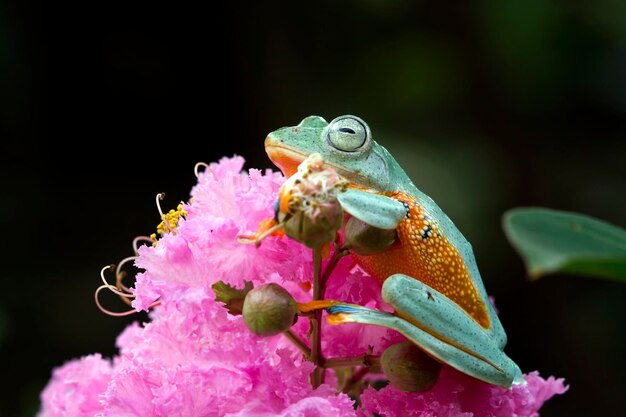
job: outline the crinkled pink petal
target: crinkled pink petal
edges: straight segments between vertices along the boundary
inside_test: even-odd
[[[323,349],[324,354],[329,357],[344,357],[365,354],[371,345],[374,354],[380,354],[390,345],[406,340],[403,336],[393,330],[381,327],[349,323],[338,326],[328,325],[324,328]],[[327,284],[326,293],[326,298],[369,307],[387,311],[391,311],[390,307],[381,299],[381,287],[377,280],[366,274],[359,268],[354,268],[354,261],[347,256],[339,264]]]
[[[380,307],[384,305],[381,294],[381,286],[378,281],[364,272],[358,267],[355,266],[354,261],[351,257],[345,257],[340,261],[326,285],[326,292],[327,298],[331,298],[349,303]]]
[[[39,417],[92,417],[103,410],[100,401],[100,396],[105,390],[112,376],[112,370],[110,362],[102,358],[100,354],[94,354],[69,362],[54,370],[52,378],[41,394],[42,410]]]
[[[139,311],[148,311],[152,303],[156,301],[161,295],[161,289],[157,283],[151,278],[147,272],[137,273],[133,292],[136,296],[131,303],[132,307]]]
[[[313,397],[305,398],[291,405],[280,413],[278,416],[283,417],[325,417],[329,416],[344,417],[352,417],[357,415],[352,406],[352,401],[346,395],[339,395],[337,396]]]
[[[408,393],[397,389],[390,385],[378,391],[370,387],[362,395],[361,413],[366,416],[372,416],[376,413],[388,417],[415,416],[493,417],[538,417],[538,411],[546,401],[555,395],[564,393],[567,389],[563,380],[552,377],[542,379],[536,371],[525,375],[526,385],[515,385],[511,390],[485,383],[444,365],[438,381],[432,389],[424,393]]]
[[[213,163],[209,164],[209,170],[203,172],[200,176],[207,175],[213,175],[218,178],[223,178],[229,175],[236,174],[240,173],[243,168],[245,161],[243,157],[236,155],[232,157],[222,157],[218,163]]]
[[[249,377],[243,372],[221,368],[206,368],[202,369],[190,366],[166,367],[156,361],[126,368],[117,373],[109,385],[104,397],[105,417],[147,416],[162,417],[199,417],[223,415],[230,409],[236,410],[246,405],[246,399],[240,395],[251,385]]]

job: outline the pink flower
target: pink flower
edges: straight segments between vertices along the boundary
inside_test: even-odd
[[[313,390],[308,380],[314,366],[282,335],[262,338],[254,335],[244,325],[241,316],[231,316],[221,303],[216,302],[211,285],[221,280],[241,288],[246,280],[258,285],[272,281],[282,285],[300,302],[310,301],[311,296],[306,287],[312,276],[311,250],[288,238],[268,237],[259,248],[237,243],[237,236],[254,231],[261,220],[273,216],[273,204],[283,180],[281,174],[254,170],[242,174],[243,158],[235,157],[211,165],[199,177],[189,204],[185,205],[186,216],[178,220],[175,230],[164,235],[155,246],[141,246],[136,264],[145,270],[136,277],[133,306],[138,310],[145,310],[158,298],[161,304],[152,310],[150,323],[130,325],[117,339],[119,354],[110,362],[95,354],[70,362],[55,370],[52,379],[42,393],[41,417],[66,416],[198,416],[371,416],[375,413],[386,416],[533,416],[547,399],[566,390],[562,380],[542,379],[536,372],[526,375],[527,385],[507,390],[483,383],[444,366],[439,380],[433,389],[421,394],[404,393],[390,386],[377,391],[370,387],[361,395],[362,405],[357,410],[348,395],[336,392],[332,372],[327,371],[327,383]],[[340,326],[323,325],[322,351],[325,357],[344,357],[366,354],[370,345],[376,354],[405,338],[385,328],[347,324]],[[350,256],[340,262],[327,284],[326,297],[387,310],[381,298],[379,283],[355,266]],[[292,329],[305,340],[309,322],[301,318]]]
[[[84,417],[92,417],[103,410],[99,400],[112,376],[112,368],[110,362],[102,358],[100,354],[93,354],[70,362],[55,370],[51,381],[41,394],[41,398],[43,406],[39,417],[67,416]]]
[[[449,367],[443,367],[436,385],[426,393],[409,393],[401,391],[390,385],[378,391],[370,387],[361,395],[362,405],[360,412],[362,416],[372,416],[377,413],[386,417],[439,416],[463,417],[535,417],[544,402],[556,394],[562,394],[568,389],[563,380],[550,377],[546,380],[542,378],[535,372],[525,375],[526,385],[516,385],[510,390],[488,384],[463,374]]]
[[[136,265],[146,270],[143,277],[137,281],[135,294],[137,298],[133,305],[139,309],[145,309],[159,295],[164,303],[171,297],[171,289],[181,284],[185,287],[204,287],[221,280],[242,287],[245,279],[258,283],[268,282],[278,272],[282,281],[304,282],[309,280],[312,268],[310,250],[295,242],[277,238],[269,238],[260,247],[238,244],[236,237],[242,233],[255,230],[261,220],[273,216],[273,204],[283,179],[280,174],[268,171],[263,175],[259,170],[250,170],[249,174],[240,173],[244,159],[237,157],[231,159],[224,158],[219,164],[211,164],[207,170],[199,175],[198,183],[192,190],[192,204],[184,207],[188,214],[179,224],[176,234],[166,234],[155,247],[142,246]]]

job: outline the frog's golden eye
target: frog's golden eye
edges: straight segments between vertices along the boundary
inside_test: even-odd
[[[332,146],[339,150],[347,152],[353,152],[359,150],[367,141],[369,134],[369,129],[365,123],[360,119],[354,116],[341,116],[332,121],[329,125],[328,136],[328,140]]]

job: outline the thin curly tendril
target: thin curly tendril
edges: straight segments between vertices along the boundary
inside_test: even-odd
[[[209,164],[203,162],[199,162],[195,164],[194,169],[194,173],[197,179],[200,175],[202,173],[206,173],[211,174],[214,178],[215,176],[214,171],[210,168]],[[200,171],[200,168],[203,168],[203,171]]]

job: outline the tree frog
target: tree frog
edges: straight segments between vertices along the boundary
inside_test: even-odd
[[[338,196],[339,203],[348,214],[374,230],[396,231],[391,243],[372,253],[352,253],[359,266],[381,282],[383,299],[395,309],[394,314],[359,306],[325,300],[316,303],[317,308],[325,308],[329,313],[329,322],[337,324],[352,322],[383,326],[397,330],[433,357],[467,374],[487,382],[508,388],[524,381],[519,367],[503,351],[506,341],[506,335],[484,287],[471,246],[454,224],[432,199],[418,189],[390,153],[373,139],[369,126],[360,117],[345,115],[336,118],[329,123],[319,116],[308,116],[296,126],[282,128],[270,133],[265,140],[265,149],[270,159],[288,177],[295,173],[299,164],[309,155],[316,153],[349,183],[348,189]]]

